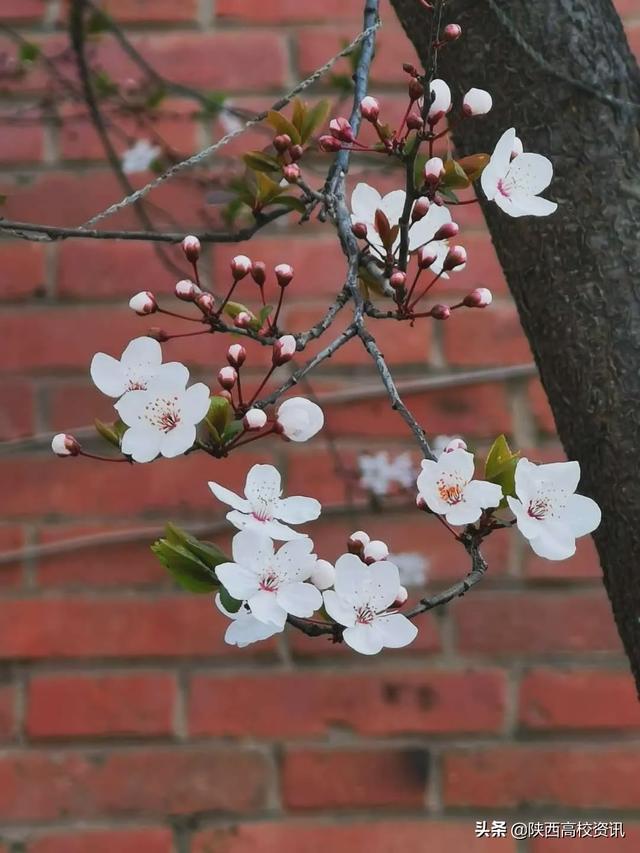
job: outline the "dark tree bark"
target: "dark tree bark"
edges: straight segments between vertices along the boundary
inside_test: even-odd
[[[492,204],[483,204],[486,220],[528,338],[568,456],[580,462],[583,474],[580,491],[595,498],[603,510],[603,522],[594,536],[618,629],[640,691],[640,147],[638,133],[640,110],[619,101],[640,105],[640,75],[611,0],[451,0],[445,6],[445,21],[461,24],[464,39],[440,52],[438,73],[460,94],[475,85],[494,94],[494,108],[487,117],[466,120],[453,137],[459,153],[490,152],[503,130],[515,126],[527,150],[545,154],[554,162],[555,178],[544,195],[560,203],[558,213],[546,219],[511,219]],[[428,56],[429,15],[416,0],[392,0],[396,13],[423,60]]]

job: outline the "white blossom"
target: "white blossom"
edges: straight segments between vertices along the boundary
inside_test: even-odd
[[[123,351],[120,360],[101,352],[94,355],[90,368],[91,378],[98,389],[107,396],[117,398],[129,391],[146,390],[153,379],[160,378],[168,382],[185,385],[189,378],[188,368],[178,362],[162,363],[162,351],[159,342],[149,337],[139,337],[132,340]]]
[[[146,171],[161,153],[160,147],[154,146],[146,139],[142,139],[135,142],[135,144],[124,152],[122,156],[122,171],[126,174],[132,174]]]
[[[365,565],[355,554],[343,554],[336,563],[334,589],[325,591],[323,595],[326,611],[333,620],[345,627],[343,638],[350,647],[363,654],[376,654],[386,647],[395,648],[404,647],[413,641],[417,634],[417,627],[401,614],[389,610],[397,599],[401,588],[397,566],[387,561],[377,562],[370,566]]]
[[[273,465],[257,464],[248,471],[243,498],[216,482],[207,483],[215,497],[234,508],[226,515],[227,520],[240,530],[248,529],[277,540],[289,540],[307,537],[288,526],[290,524],[302,524],[318,518],[321,512],[321,504],[313,498],[300,496],[281,498],[281,475]]]
[[[446,113],[451,109],[452,100],[450,88],[444,80],[440,79],[434,79],[431,83],[430,90],[432,99],[428,114],[430,119],[437,118]]]
[[[549,159],[541,155],[533,153],[520,153],[512,159],[512,154],[516,145],[516,131],[512,127],[504,133],[498,142],[488,164],[483,171],[481,177],[481,185],[487,199],[495,201],[500,208],[512,217],[519,217],[527,215],[546,216],[556,212],[557,204],[538,196],[550,184],[553,174],[553,166]]]
[[[196,437],[196,425],[204,419],[209,407],[209,388],[202,383],[197,383],[186,390],[184,382],[177,382],[161,377],[157,377],[149,383],[147,390],[132,391],[124,395],[115,405],[120,418],[129,427],[123,435],[121,447],[123,453],[131,456],[138,463],[150,462],[159,454],[169,459],[182,454],[192,447]]]
[[[364,223],[367,228],[367,239],[372,246],[380,251],[384,251],[383,242],[376,228],[375,215],[378,209],[383,212],[392,228],[398,225],[404,207],[406,195],[404,190],[395,190],[382,197],[376,189],[365,183],[358,183],[351,195],[352,223]],[[436,234],[443,225],[453,220],[447,206],[432,204],[426,214],[410,226],[409,235],[409,252],[415,252],[423,245],[432,243]],[[443,261],[447,251],[446,241],[433,242],[434,253],[438,252],[441,242],[444,246]],[[394,253],[398,250],[400,243],[399,233],[391,247]]]
[[[215,596],[215,604],[222,613],[230,619],[231,623],[226,630],[224,639],[227,644],[243,648],[253,643],[268,639],[276,634],[281,633],[284,628],[274,624],[259,621],[249,610],[244,601],[237,612],[229,612],[222,603],[220,593]]]
[[[517,498],[508,497],[507,501],[516,518],[518,529],[528,540],[535,553],[550,560],[561,560],[572,556],[576,551],[575,538],[588,534],[597,528],[601,520],[601,512],[596,502],[589,498],[575,493],[580,477],[580,466],[577,461],[536,465],[523,457],[517,463],[515,475],[515,487]]]
[[[383,496],[389,493],[393,485],[396,484],[408,489],[415,481],[416,471],[411,455],[407,452],[399,454],[392,459],[387,451],[381,451],[375,454],[363,454],[358,457],[358,465],[360,472],[360,485],[364,488],[376,495]]]
[[[434,513],[444,516],[449,523],[455,525],[464,525],[477,521],[484,509],[498,506],[502,498],[502,488],[498,485],[474,479],[474,460],[472,454],[461,448],[441,453],[437,461],[422,460],[422,470],[417,480],[419,494]]]
[[[324,424],[324,415],[322,409],[316,404],[302,397],[295,397],[282,402],[276,413],[276,421],[283,436],[294,442],[306,442],[321,430]]]
[[[463,99],[463,111],[470,116],[477,116],[487,114],[491,109],[493,104],[492,97],[486,90],[475,88],[471,88],[465,95]]]
[[[312,554],[313,542],[307,537],[285,542],[276,553],[272,539],[248,529],[235,534],[232,545],[233,561],[216,566],[216,575],[229,594],[235,598],[246,602],[252,615],[261,622],[283,628],[288,614],[304,618],[310,617],[322,604],[322,596],[318,589],[308,581],[316,564],[316,555]]]

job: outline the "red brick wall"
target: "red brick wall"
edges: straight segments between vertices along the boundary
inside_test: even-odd
[[[223,621],[208,598],[183,595],[169,584],[147,548],[150,535],[144,539],[0,565],[0,852],[5,853],[225,853],[371,850],[375,852],[489,850],[498,842],[473,839],[475,819],[626,819],[627,850],[639,849],[640,714],[589,541],[573,560],[554,565],[535,558],[519,539],[491,541],[491,577],[467,599],[423,621],[416,645],[369,660],[296,634],[241,651],[223,646]],[[109,404],[88,384],[87,365],[96,349],[116,352],[146,325],[127,310],[124,297],[138,289],[171,290],[173,281],[146,245],[75,242],[47,245],[0,243],[0,436],[3,440],[81,425],[109,415]],[[131,468],[54,459],[47,448],[0,455],[0,551],[136,526],[156,527],[167,517],[186,524],[211,521],[219,511],[204,485],[209,476],[237,488],[252,461],[272,459],[285,471],[288,493],[312,493],[328,504],[343,502],[344,490],[322,440],[286,451],[275,443],[219,463],[192,458]],[[306,3],[299,0],[114,0],[108,3],[153,63],[173,79],[230,92],[238,105],[259,106],[329,57],[359,27],[358,0]],[[88,125],[3,126],[0,143],[7,216],[75,225],[121,195]],[[482,222],[467,212],[465,242],[471,258],[463,286],[489,285],[498,297],[488,312],[418,329],[407,339],[390,327],[379,331],[384,351],[401,376],[527,361],[531,358]],[[541,458],[560,453],[541,387],[530,379],[413,396],[409,401],[430,433],[462,433],[481,449],[500,430]],[[317,317],[342,276],[342,262],[330,231],[312,227],[272,230],[244,250],[268,263],[289,260],[299,269],[285,323],[295,329]],[[432,590],[458,577],[464,569],[457,551],[438,529],[411,513],[360,514],[317,523],[315,536],[334,557],[354,527],[369,527],[395,550],[428,555]],[[330,407],[328,421],[349,460],[363,447],[401,449],[411,446],[403,423],[380,401]],[[3,0],[0,17],[48,46],[61,41],[55,26],[63,3]],[[385,4],[385,22],[373,74],[375,92],[392,101],[400,63],[413,54]],[[355,342],[340,353],[316,383],[321,391],[372,377]],[[170,353],[211,384],[222,344],[201,348],[176,342]],[[176,119],[163,130],[186,154],[220,134],[221,129]],[[539,853],[583,851],[584,841],[499,841],[501,850]],[[157,196],[185,224],[202,197],[169,187]],[[619,0],[634,45],[640,50],[640,1]],[[217,247],[205,257],[206,274],[219,281],[233,248]],[[39,82],[35,74],[2,101],[2,113]],[[598,850],[621,850],[625,842],[599,840]],[[103,61],[114,63],[109,46],[102,46]]]

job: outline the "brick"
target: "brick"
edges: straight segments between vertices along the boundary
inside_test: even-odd
[[[520,689],[520,725],[527,729],[539,731],[586,729],[591,730],[609,729],[618,732],[626,730],[637,730],[640,726],[640,708],[632,678],[628,672],[615,672],[538,669],[525,674]]]
[[[24,853],[85,853],[89,850],[93,853],[151,853],[174,853],[173,836],[170,829],[157,827],[135,829],[93,830],[62,831],[52,834],[47,834],[28,841]]]
[[[109,751],[66,752],[36,751],[0,756],[0,817],[11,821],[32,820],[49,821],[64,818],[89,819],[110,816],[142,817],[180,815],[204,811],[239,813],[259,809],[264,806],[268,773],[266,762],[260,754],[250,751],[197,748],[114,749]]]
[[[208,468],[203,472],[203,458],[198,454],[174,460],[161,460],[145,465],[109,464],[83,459],[59,459],[50,454],[43,457],[0,457],[0,479],[14,483],[11,493],[0,490],[0,515],[7,519],[30,515],[50,514],[58,518],[78,516],[88,520],[91,515],[124,518],[141,514],[160,514],[163,522],[157,526],[160,530],[168,513],[181,516],[198,509],[222,520],[227,508],[214,499],[206,484],[209,478],[215,478],[229,488],[237,490],[244,485],[247,470],[253,463],[271,461],[266,448],[260,456],[240,450],[230,458],[207,462]]]
[[[528,396],[531,407],[538,426],[543,432],[548,433],[555,434],[556,430],[554,418],[545,393],[543,388],[539,380],[535,379],[530,382],[528,388]]]
[[[315,672],[311,674],[270,674],[221,677],[207,675],[193,676],[190,687],[189,729],[192,735],[279,737],[317,736],[327,734],[334,725],[360,735],[389,735],[393,734],[497,731],[501,728],[504,709],[504,676],[498,671],[418,673],[396,669],[381,673],[341,675]],[[255,707],[260,707],[260,715],[255,714]]]
[[[624,838],[616,837],[600,837],[583,836],[582,838],[535,838],[530,841],[530,853],[583,853],[586,843],[598,853],[618,853],[626,845],[628,850],[637,850],[640,845],[640,827],[624,820]]]
[[[640,3],[636,0],[614,0],[614,4],[618,13],[622,16],[631,16],[640,14]]]
[[[0,411],[0,442],[30,435],[34,432],[34,389],[30,382],[20,379],[9,378],[0,380],[0,397],[4,403]]]
[[[372,808],[420,808],[424,803],[429,767],[428,753],[422,749],[335,750],[310,749],[290,750],[285,753],[282,775],[282,793],[285,806],[293,810]]]
[[[327,848],[335,853],[352,853],[365,850],[369,853],[405,853],[410,850],[427,850],[431,853],[450,853],[457,850],[467,850],[471,853],[492,852],[495,848],[495,839],[474,837],[474,822],[461,820],[454,822],[409,819],[384,821],[371,819],[366,822],[354,821],[339,824],[305,821],[269,823],[247,823],[205,830],[195,834],[191,853],[252,853],[257,850],[264,853],[326,853]],[[510,839],[501,839],[500,850],[506,853],[515,853],[515,843]]]
[[[176,679],[169,674],[136,673],[129,675],[117,674],[107,675],[46,675],[32,678],[28,685],[26,731],[30,739],[51,738],[78,738],[94,736],[154,736],[171,735],[173,731],[173,714],[177,691]]]
[[[12,739],[16,731],[17,726],[16,713],[16,698],[15,687],[11,684],[4,683],[0,685],[0,741],[7,741]]]
[[[36,243],[26,241],[19,243],[4,241],[0,243],[0,298],[9,300],[37,298],[45,295],[45,256],[43,246]]]
[[[25,537],[23,529],[17,525],[2,525],[0,528],[0,554],[4,554],[15,551],[24,547],[25,543]],[[22,561],[18,559],[12,562],[0,563],[0,589],[7,589],[19,587],[22,582]]]
[[[222,21],[239,21],[251,24],[264,24],[268,25],[287,24],[302,22],[307,23],[323,23],[329,20],[361,21],[362,16],[362,4],[357,0],[328,0],[320,7],[300,3],[295,0],[271,0],[269,4],[247,0],[217,0],[215,7],[217,17]]]
[[[494,303],[491,307],[481,312],[472,310],[459,310],[443,325],[445,338],[444,351],[447,362],[453,366],[466,366],[503,365],[530,362],[531,354],[524,333],[521,328],[515,307],[505,304]]]
[[[43,126],[36,124],[11,124],[3,121],[3,130],[0,139],[0,160],[7,163],[20,163],[39,162],[43,157],[44,135]],[[0,19],[2,14],[0,11]]]
[[[46,0],[3,0],[2,9],[0,9],[0,20],[7,21],[35,21],[41,19],[44,13],[47,4]]]
[[[211,596],[164,595],[157,598],[104,596],[99,598],[78,595],[51,598],[7,599],[0,602],[0,658],[6,659],[40,660],[50,658],[74,659],[107,658],[151,658],[210,657],[231,653],[230,647],[225,645],[223,637],[228,621],[214,607]],[[250,654],[266,655],[274,648],[273,641],[250,646]],[[234,658],[244,652],[233,649]]]
[[[103,6],[119,23],[187,23],[197,20],[198,10],[198,0],[183,0],[179,3],[175,3],[174,0],[107,0],[103,0]]]
[[[512,654],[535,655],[570,653],[621,652],[621,646],[605,594],[603,590],[596,593],[559,592],[493,593],[473,592],[463,604],[451,611],[457,627],[459,649],[466,653],[507,656]]]
[[[596,548],[592,538],[586,536],[576,541],[577,548],[576,554],[568,560],[554,562],[542,558],[529,551],[525,554],[523,573],[527,578],[536,579],[543,579],[550,582],[564,583],[567,579],[574,580],[599,579],[603,576]]]
[[[443,760],[443,787],[445,807],[508,808],[536,808],[546,806],[557,810],[563,807],[591,809],[637,809],[640,789],[637,772],[638,751],[630,746],[623,748],[609,747],[549,748],[537,744],[530,746],[507,746],[496,748],[456,750],[445,754]]]

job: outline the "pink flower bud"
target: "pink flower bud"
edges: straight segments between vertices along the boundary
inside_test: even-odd
[[[294,273],[293,267],[291,265],[283,263],[284,264],[278,264],[274,269],[278,284],[281,287],[285,287],[289,284],[293,277]]]
[[[416,498],[416,505],[417,509],[421,511],[427,512],[429,511],[428,506],[425,500],[419,493]]]
[[[413,64],[407,63],[402,64],[403,71],[413,77],[419,77],[419,72]]]
[[[295,163],[291,163],[291,164],[284,166],[282,170],[283,177],[290,183],[294,183],[301,178],[301,171],[299,166]]]
[[[292,141],[291,137],[287,134],[279,134],[274,138],[273,143],[274,147],[279,153],[283,153],[287,151],[291,145]]]
[[[455,41],[460,38],[462,32],[462,28],[458,24],[452,23],[446,26],[443,31],[442,36],[443,41],[451,42]]]
[[[175,289],[175,296],[185,302],[193,302],[196,297],[202,293],[199,287],[193,282],[187,279],[177,282]]]
[[[409,130],[422,130],[424,123],[422,117],[415,112],[411,112],[407,117],[406,124]]]
[[[376,562],[386,560],[389,555],[389,552],[387,544],[380,540],[372,540],[365,545],[363,554],[365,563],[369,565]]]
[[[230,265],[233,278],[237,281],[242,279],[250,272],[252,265],[251,259],[244,255],[238,255],[233,258]]]
[[[249,431],[262,429],[267,424],[267,415],[263,410],[256,408],[252,408],[246,412],[243,421],[244,428]]]
[[[422,196],[416,200],[411,213],[411,218],[412,222],[418,221],[426,215],[430,207],[430,201],[426,196]]]
[[[227,390],[223,390],[219,392],[214,396],[219,397],[224,399],[231,404],[233,399],[231,393]]]
[[[252,320],[252,315],[245,311],[241,311],[236,317],[234,321],[234,325],[238,328],[245,329],[250,327]]]
[[[449,318],[451,314],[451,310],[449,306],[442,304],[437,304],[432,307],[431,312],[431,316],[435,319],[441,320],[445,320]]]
[[[467,258],[466,250],[462,246],[456,245],[450,249],[443,263],[443,271],[449,271],[458,269],[466,264]]]
[[[400,586],[395,600],[393,604],[393,608],[400,608],[405,604],[408,599],[408,592],[405,586]]]
[[[227,351],[227,362],[234,368],[240,368],[246,359],[247,353],[245,347],[240,344],[232,344]]]
[[[272,362],[274,366],[280,366],[286,363],[292,359],[296,352],[296,338],[292,335],[284,335],[275,342],[273,346],[272,357]]]
[[[318,143],[321,150],[327,153],[334,153],[341,150],[342,145],[339,140],[330,135],[324,135],[319,138]]]
[[[436,233],[433,240],[444,240],[452,238],[456,236],[459,232],[459,226],[454,222],[448,222],[441,226],[441,227]]]
[[[335,570],[332,564],[324,559],[317,560],[309,579],[320,591],[325,590],[333,586],[335,579]]]
[[[192,263],[198,260],[200,256],[201,246],[200,241],[196,236],[188,235],[183,240],[181,245],[186,258]]]
[[[389,280],[391,286],[395,289],[401,288],[405,285],[406,277],[406,273],[399,270],[394,271]]]
[[[58,457],[76,456],[80,454],[81,450],[79,442],[71,435],[61,433],[54,436],[51,443],[52,450]]]
[[[138,293],[131,298],[129,302],[129,307],[139,315],[143,316],[154,313],[159,309],[154,294],[148,291],[144,291]]]
[[[212,294],[208,292],[201,292],[196,296],[195,301],[196,304],[204,314],[209,314],[213,313],[215,306],[215,300]]]
[[[159,327],[150,327],[146,335],[151,338],[156,340],[161,343],[169,340],[169,336],[167,332],[163,329]]]
[[[342,142],[348,143],[352,143],[355,137],[354,136],[353,130],[348,120],[343,117],[338,117],[331,120],[329,124],[329,128],[332,136]]]
[[[352,232],[357,239],[365,239],[367,235],[367,225],[361,222],[357,222],[352,225]]]
[[[226,390],[231,390],[236,383],[238,376],[237,372],[233,366],[226,366],[221,368],[217,377],[219,384]]]
[[[409,97],[412,102],[416,101],[424,96],[424,87],[422,83],[416,77],[412,77],[412,78],[409,82],[408,87]]]
[[[370,537],[363,531],[356,531],[350,535],[347,544],[347,548],[349,552],[360,556],[364,553],[364,547],[370,543]]]
[[[493,299],[492,292],[486,288],[481,287],[473,290],[464,298],[463,303],[466,307],[480,308],[484,308],[491,304]]]
[[[420,269],[426,269],[432,266],[437,259],[437,252],[430,248],[429,248],[428,244],[419,248],[417,255],[418,265]]]
[[[361,101],[360,109],[361,114],[364,119],[373,123],[377,121],[380,109],[379,103],[373,96],[367,96]]]
[[[445,447],[443,452],[449,453],[461,449],[467,451],[467,443],[461,438],[457,437],[449,441]]]
[[[424,168],[424,178],[427,185],[435,187],[439,184],[441,179],[444,174],[444,164],[441,158],[437,157],[433,157],[426,162]]]
[[[289,150],[289,155],[292,161],[296,161],[300,159],[304,152],[304,148],[300,145],[292,145]]]
[[[265,283],[266,279],[266,266],[264,262],[257,261],[252,264],[251,272],[251,276],[257,285],[261,286]]]
[[[465,95],[463,99],[463,111],[466,116],[477,116],[486,114],[492,109],[492,97],[488,91],[482,89],[472,88]]]

